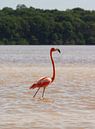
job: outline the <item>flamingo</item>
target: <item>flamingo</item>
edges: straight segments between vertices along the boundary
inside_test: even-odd
[[[37,81],[31,86],[28,88],[31,89],[38,88],[36,92],[33,97],[35,97],[38,92],[40,89],[41,88],[43,87],[42,97],[44,97],[45,90],[48,85],[49,85],[54,81],[55,77],[55,68],[54,61],[52,55],[53,52],[58,51],[60,54],[60,50],[56,48],[51,48],[50,51],[50,56],[52,64],[53,72],[53,74],[51,78],[49,77],[43,77],[41,78]]]

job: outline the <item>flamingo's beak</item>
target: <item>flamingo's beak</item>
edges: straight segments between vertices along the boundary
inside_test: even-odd
[[[60,53],[61,53],[60,49],[55,49]]]

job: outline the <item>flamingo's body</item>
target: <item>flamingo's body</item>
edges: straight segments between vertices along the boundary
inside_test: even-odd
[[[44,89],[43,88],[42,98],[44,96],[45,88],[54,81],[55,77],[55,67],[54,62],[52,56],[52,52],[57,51],[60,53],[60,50],[59,49],[51,48],[50,52],[51,62],[52,60],[53,71],[53,75],[50,79],[50,77],[43,77],[41,78],[30,87],[30,89],[38,88],[38,89],[34,95],[33,97],[35,97],[40,88],[43,87]]]
[[[43,77],[41,78],[36,82],[33,84],[31,88],[33,88],[34,90],[34,88],[47,86],[51,83],[51,80],[52,82],[51,78],[47,77]]]

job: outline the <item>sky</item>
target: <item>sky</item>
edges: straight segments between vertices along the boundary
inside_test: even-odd
[[[95,10],[95,0],[0,0],[0,9],[2,9],[4,7],[10,7],[15,9],[18,4],[24,4],[28,7],[32,6],[32,7],[36,8],[45,9],[54,9],[63,10],[70,9],[78,7],[88,10]]]

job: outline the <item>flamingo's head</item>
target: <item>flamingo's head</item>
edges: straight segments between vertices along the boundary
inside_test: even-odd
[[[57,52],[61,53],[60,49],[56,48],[51,48],[52,53],[54,51],[59,51]]]

